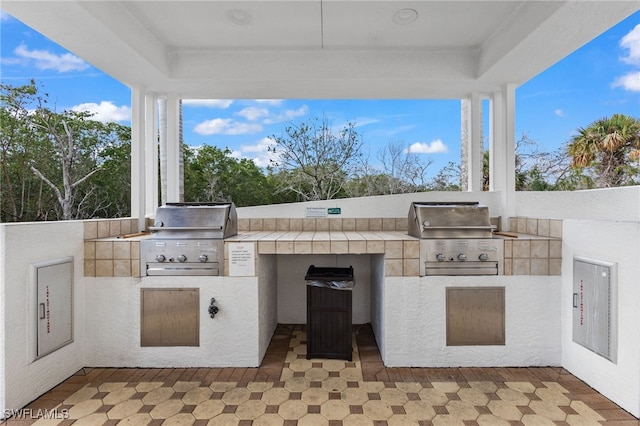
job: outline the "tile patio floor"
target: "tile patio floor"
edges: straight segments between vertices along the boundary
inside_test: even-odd
[[[306,359],[306,337],[303,325],[279,325],[260,368],[207,368],[145,369],[84,368],[27,406],[25,411],[27,419],[14,418],[0,423],[4,425],[228,425],[462,425],[593,425],[640,426],[638,420],[561,368],[384,368],[370,325],[354,326],[354,361]],[[36,419],[38,411],[57,414],[58,419]]]

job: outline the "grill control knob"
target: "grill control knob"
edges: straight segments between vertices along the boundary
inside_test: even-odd
[[[489,256],[487,254],[483,253],[479,255],[479,260],[483,262],[485,262],[489,260]]]
[[[167,259],[166,258],[164,255],[160,254],[155,256],[155,260],[158,262],[163,262]]]
[[[203,254],[199,256],[199,261],[204,263],[205,262],[208,260],[208,256],[204,254]]]
[[[457,256],[457,257],[459,261],[465,261],[467,260],[467,256],[463,253],[462,253]]]
[[[441,253],[437,253],[439,254],[436,254],[436,260],[439,262],[444,262],[446,259],[445,255]]]
[[[178,261],[181,262],[181,263],[186,261],[187,259],[185,255],[179,255],[177,258]]]

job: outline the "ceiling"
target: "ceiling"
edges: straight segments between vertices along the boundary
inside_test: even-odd
[[[173,0],[109,1],[57,1],[3,0],[1,8],[129,87],[141,87],[150,92],[175,93],[182,98],[459,98],[474,92],[491,93],[507,83],[522,84],[639,9],[639,1],[502,1],[445,1],[289,0],[177,1]]]

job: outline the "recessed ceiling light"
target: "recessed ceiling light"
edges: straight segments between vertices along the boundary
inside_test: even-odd
[[[240,9],[232,9],[227,12],[227,18],[235,24],[240,25],[248,25],[251,21],[251,15],[247,11]]]
[[[405,8],[398,11],[393,15],[393,20],[396,24],[401,25],[406,25],[411,23],[415,21],[418,16],[418,12],[414,9],[409,8]]]

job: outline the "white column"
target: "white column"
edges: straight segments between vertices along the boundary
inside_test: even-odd
[[[179,162],[179,107],[178,103],[179,99],[175,94],[169,94],[167,100],[167,190],[167,202],[180,202],[180,197]]]
[[[145,160],[145,178],[146,182],[145,189],[145,217],[150,217],[154,216],[158,205],[159,181],[159,167],[158,162],[159,158],[158,135],[158,119],[157,96],[148,94],[145,100],[146,119]]]
[[[500,91],[493,94],[491,105],[490,156],[490,190],[501,192],[501,205],[504,229],[508,226],[507,218],[516,215],[515,202],[515,84],[504,84]]]
[[[145,93],[143,88],[139,87],[133,87],[131,91],[131,109],[132,113],[131,122],[131,218],[138,218],[138,230],[144,230],[145,206],[145,192],[146,188],[145,181],[145,120],[146,116],[144,99]]]
[[[479,93],[471,93],[471,99],[470,138],[470,149],[467,150],[469,156],[468,165],[468,179],[467,190],[471,192],[482,191],[483,155],[482,126],[482,101]]]

